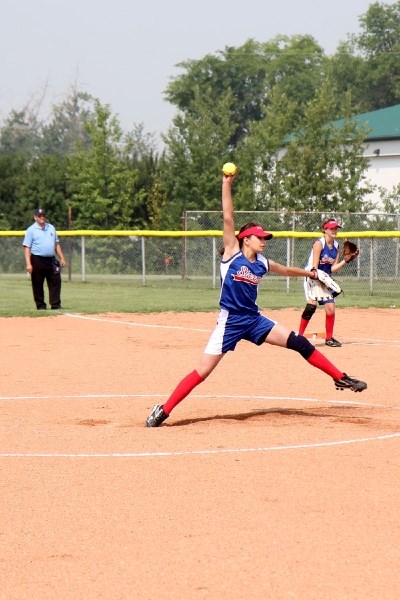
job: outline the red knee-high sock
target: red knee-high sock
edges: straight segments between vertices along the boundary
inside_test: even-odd
[[[298,333],[301,335],[303,335],[310,321],[303,318],[301,318],[300,325]]]
[[[341,379],[345,374],[336,367],[322,354],[316,349],[307,360],[311,365],[323,371],[334,379],[337,380]]]
[[[175,389],[167,401],[163,406],[164,412],[169,415],[175,406],[179,403],[199,384],[205,380],[201,377],[195,369],[183,379],[181,381]]]
[[[326,314],[326,324],[325,322],[326,330],[326,339],[331,339],[333,336],[333,332],[335,320],[335,314]]]

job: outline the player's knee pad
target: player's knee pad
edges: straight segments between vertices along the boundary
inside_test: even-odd
[[[302,314],[302,318],[307,321],[310,321],[312,317],[316,310],[317,306],[313,304],[307,303],[305,308]]]
[[[292,331],[289,335],[286,345],[287,348],[298,352],[307,360],[311,355],[314,352],[315,348],[303,335],[299,335]]]

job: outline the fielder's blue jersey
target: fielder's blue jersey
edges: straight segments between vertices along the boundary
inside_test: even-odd
[[[263,276],[269,272],[269,261],[261,254],[257,254],[255,262],[250,262],[240,251],[226,261],[222,261],[220,267],[221,289],[220,299],[219,303],[221,308],[225,309],[231,313],[239,312],[249,314],[257,314],[259,311],[256,301],[258,292],[258,286]]]
[[[329,248],[326,243],[325,237],[324,236],[318,239],[322,245],[322,250],[320,254],[319,261],[317,268],[325,272],[329,275],[331,275],[331,268],[335,261],[339,251],[339,246],[338,242],[334,239],[332,249]],[[312,248],[308,261],[305,266],[305,269],[310,270],[313,266],[313,250]]]

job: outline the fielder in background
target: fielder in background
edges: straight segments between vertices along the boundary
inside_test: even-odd
[[[296,351],[311,365],[323,371],[333,379],[336,388],[340,390],[348,389],[358,393],[368,388],[366,383],[348,376],[337,368],[304,337],[260,313],[256,303],[259,284],[263,276],[270,272],[285,276],[317,278],[317,271],[285,266],[266,258],[263,254],[267,242],[273,235],[264,230],[262,226],[256,223],[247,223],[235,235],[234,211],[231,188],[236,175],[236,171],[229,175],[222,174],[223,241],[224,245],[220,270],[221,283],[220,310],[216,326],[210,337],[197,368],[182,379],[164,405],[155,405],[146,421],[146,427],[158,427],[167,419],[171,412],[193,389],[207,378],[216,367],[227,352],[234,351],[239,340],[246,340],[259,346],[267,343]]]
[[[47,307],[44,296],[44,281],[47,281],[49,293],[49,300],[52,310],[61,309],[61,267],[64,267],[66,263],[56,230],[50,223],[46,222],[46,212],[44,208],[39,208],[34,211],[34,222],[31,226],[27,228],[23,242],[26,265],[26,272],[30,273],[34,300],[38,310],[45,310]]]
[[[339,245],[336,238],[338,230],[341,227],[335,219],[329,219],[322,224],[323,236],[314,242],[308,261],[304,268],[310,270],[313,268],[320,269],[330,276],[338,271],[358,256],[358,250],[356,246],[352,244],[354,247],[353,253],[345,252],[344,259],[339,262]],[[299,329],[299,334],[303,335],[311,319],[316,311],[318,304],[324,306],[325,312],[325,344],[330,347],[340,347],[341,343],[333,337],[333,333],[335,321],[335,292],[319,282],[316,283],[310,279],[306,278],[304,282],[304,288],[307,303],[301,317]],[[344,242],[349,246],[349,242]]]

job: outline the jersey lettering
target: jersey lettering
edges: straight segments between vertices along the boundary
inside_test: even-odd
[[[251,272],[247,266],[243,265],[236,274],[232,274],[232,277],[234,281],[238,281],[251,284],[252,285],[258,285],[262,278],[257,276]]]

